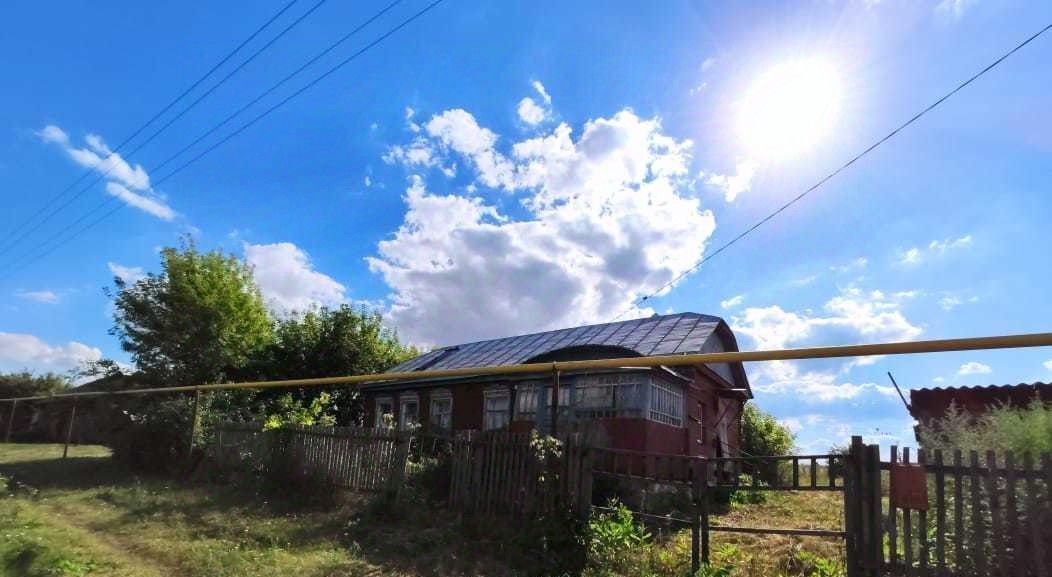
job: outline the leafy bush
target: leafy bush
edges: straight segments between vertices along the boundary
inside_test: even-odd
[[[941,449],[947,451],[958,449],[965,451],[975,450],[981,452],[992,450],[999,452],[1012,451],[1017,454],[1030,452],[1036,455],[1052,450],[1052,404],[1035,399],[1022,409],[1001,404],[991,408],[982,416],[976,417],[952,404],[944,417],[919,425],[920,444],[927,450]]]
[[[274,408],[274,412],[267,416],[263,426],[264,431],[276,429],[289,425],[308,426],[334,426],[336,422],[335,417],[327,413],[331,402],[331,396],[326,392],[322,392],[306,405],[302,400],[294,399],[291,394],[286,394],[279,398]]]
[[[650,535],[642,525],[636,523],[630,510],[616,501],[609,504],[613,511],[594,513],[588,523],[584,537],[587,559],[587,567],[585,575],[589,577],[601,577],[625,575],[647,575],[646,560],[649,555]]]

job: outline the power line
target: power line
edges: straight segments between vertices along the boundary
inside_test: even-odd
[[[1002,62],[1052,28],[1050,23],[1023,41],[903,123],[805,190],[736,236],[654,291],[638,299],[628,308],[611,320],[617,320],[632,310],[636,305],[647,301],[673,285],[692,272],[783,212],[834,177],[917,121],[926,114],[940,105],[961,90],[997,66]]]
[[[125,146],[205,81],[261,33],[300,0],[290,0],[260,26],[215,64],[204,74],[158,111],[115,147],[106,158],[105,162],[112,162],[115,155]],[[6,245],[10,239],[16,236],[27,226],[91,174],[94,170],[90,168],[84,171],[76,180],[50,199],[39,209],[4,237],[0,242],[0,246]],[[33,229],[19,236],[9,245],[0,248],[1,255],[19,243],[22,239],[31,234],[53,216],[71,203],[72,199],[50,213]],[[107,170],[106,174],[113,170],[114,165]],[[82,190],[76,194],[74,199],[82,194]],[[89,187],[97,183],[97,178]]]
[[[243,124],[232,132],[203,150],[161,178],[154,182],[154,186],[161,184],[187,168],[198,160],[216,149],[245,130],[331,75],[442,3],[444,0],[433,1],[392,28],[286,97]],[[41,259],[79,235],[93,228],[123,208],[125,204],[119,204],[85,225],[62,238],[50,247],[42,247],[60,236],[71,228],[99,211],[115,199],[112,197],[81,217],[40,245],[43,250],[39,252],[12,264],[12,268],[29,265]],[[364,24],[359,29],[377,18],[401,0],[397,0]]]

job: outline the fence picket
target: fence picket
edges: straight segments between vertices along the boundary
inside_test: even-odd
[[[978,453],[974,450],[969,452],[969,479],[971,503],[972,543],[971,549],[972,559],[976,575],[986,575],[986,559],[984,517],[981,503],[980,486],[980,469]]]
[[[897,521],[898,513],[897,508],[889,501],[888,531],[889,543],[889,562],[892,568],[897,568],[899,565],[898,534],[898,525]],[[895,444],[890,447],[889,459],[892,467],[896,466],[899,461],[899,449]]]
[[[934,451],[936,503],[936,574],[941,577],[946,571],[946,517],[945,484],[946,483],[944,457],[940,448]]]

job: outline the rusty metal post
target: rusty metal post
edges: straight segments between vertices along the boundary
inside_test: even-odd
[[[67,428],[63,453],[63,459],[66,459],[68,455],[69,446],[71,442],[74,425],[74,422],[76,414],[77,403],[75,401],[72,406]]]
[[[551,420],[550,435],[553,437],[557,437],[558,431],[558,418],[559,408],[560,386],[560,371],[557,369],[553,369],[552,403],[551,404]]]
[[[16,411],[16,409],[18,402],[16,399],[11,402],[11,407],[7,424],[5,438],[5,443],[10,443],[11,439]]]

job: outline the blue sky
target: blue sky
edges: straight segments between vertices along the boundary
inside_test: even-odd
[[[157,249],[190,234],[202,248],[224,248],[251,261],[270,304],[279,313],[320,304],[363,302],[382,308],[403,336],[421,344],[439,344],[607,320],[629,308],[629,315],[688,310],[722,315],[734,326],[743,349],[1048,331],[1051,318],[1048,226],[1052,205],[1051,37],[1040,39],[773,221],[642,307],[634,299],[650,293],[1051,20],[1052,5],[1011,1],[728,3],[673,2],[477,3],[450,0],[168,181],[154,166],[387,3],[329,1],[138,153],[129,157],[46,224],[0,256],[0,369],[62,370],[99,356],[127,360],[108,331],[111,307],[102,290],[117,273],[128,278],[157,268]],[[115,146],[285,3],[23,3],[12,5],[0,42],[7,61],[0,143],[0,240]],[[910,420],[887,386],[886,370],[907,387],[1052,380],[1052,350],[1035,349],[748,366],[758,403],[798,431],[801,448],[821,450],[855,432],[883,442],[911,442]],[[837,98],[815,122],[791,109],[773,122],[797,120],[787,154],[770,155],[742,125],[783,89],[756,83],[799,62],[818,63]],[[280,98],[426,4],[406,0],[266,103]],[[28,259],[51,235],[106,200],[124,209],[41,259]],[[256,46],[315,3],[301,0],[251,46]]]

